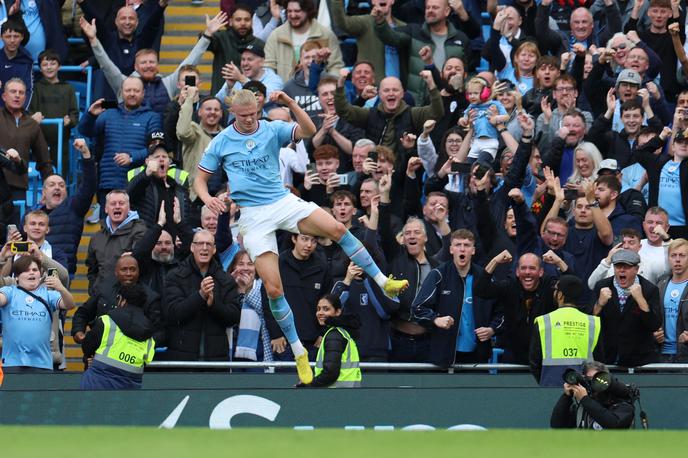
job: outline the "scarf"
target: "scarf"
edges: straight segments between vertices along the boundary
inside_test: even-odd
[[[619,300],[619,304],[620,310],[623,313],[626,302],[630,294],[629,289],[622,288],[615,277],[613,280],[613,284],[616,289]],[[640,283],[637,275],[635,279],[635,284]]]
[[[259,338],[261,340],[263,348],[263,361],[273,361],[270,338],[268,334],[264,319],[262,306],[261,289],[262,283],[260,279],[256,279],[251,290],[245,295],[242,301],[242,306],[237,344],[234,357],[257,361],[257,351]]]

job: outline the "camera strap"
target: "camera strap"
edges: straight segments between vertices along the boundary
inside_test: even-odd
[[[17,288],[22,291],[26,294],[32,297],[44,305],[48,312],[51,322],[52,324],[53,317],[53,313],[49,305],[45,299],[33,293],[18,285],[17,284]]]

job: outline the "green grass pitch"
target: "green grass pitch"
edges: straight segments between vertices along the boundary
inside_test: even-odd
[[[349,431],[329,429],[310,431],[296,431],[285,429],[248,429],[217,431],[201,428],[179,428],[172,430],[160,430],[153,428],[119,427],[29,427],[0,426],[0,456],[4,458],[72,458],[85,456],[96,458],[163,458],[268,457],[272,458],[295,457],[398,458],[406,455],[419,458],[452,457],[528,458],[601,457],[637,457],[681,456],[685,450],[686,431],[604,431],[496,430],[477,432],[435,431],[431,432],[393,431]]]

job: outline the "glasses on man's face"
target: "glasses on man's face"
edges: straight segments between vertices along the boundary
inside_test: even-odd
[[[545,232],[546,233],[551,237],[554,238],[565,238],[566,236],[566,234],[562,233],[560,233],[546,229]]]
[[[556,88],[556,91],[562,93],[569,93],[574,92],[575,88],[570,86],[566,86],[568,87],[560,87]]]
[[[204,247],[210,247],[214,246],[214,243],[212,242],[207,242],[201,241],[203,242],[197,242],[195,241],[191,243],[194,245]]]

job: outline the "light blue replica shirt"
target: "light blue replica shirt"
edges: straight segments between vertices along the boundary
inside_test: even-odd
[[[497,107],[498,113],[500,115],[506,115],[507,113],[503,105],[497,101],[490,101],[480,104],[470,104],[463,113],[466,117],[472,109],[477,111],[477,116],[474,123],[474,138],[487,137],[494,139],[499,139],[499,135],[495,127],[489,123],[488,117],[492,113],[488,110],[492,106]]]
[[[686,216],[683,209],[681,195],[682,191],[680,187],[680,162],[669,160],[663,167],[661,171],[660,176],[658,199],[658,205],[667,211],[669,218],[669,224],[672,226],[681,226],[686,225]],[[688,192],[688,190],[683,190],[683,192]]]
[[[475,320],[474,316],[472,291],[473,281],[473,276],[470,274],[465,277],[464,296],[459,325],[459,333],[456,348],[457,352],[465,352],[469,353],[474,351],[477,346],[475,331]]]
[[[676,332],[680,301],[686,287],[688,281],[676,283],[670,280],[667,284],[663,300],[664,304],[665,322],[665,328],[664,332],[665,338],[662,348],[662,354],[677,354],[677,337]]]
[[[238,131],[233,123],[216,136],[209,144],[198,165],[199,170],[212,174],[220,167],[225,171],[229,181],[230,198],[242,207],[268,205],[286,196],[290,191],[283,185],[280,174],[279,150],[282,145],[296,140],[295,135],[298,124],[279,121],[269,121],[259,120],[257,129],[252,133],[245,134]]]
[[[35,61],[37,61],[38,55],[47,48],[45,31],[40,16],[39,7],[36,0],[22,0],[21,5],[22,17],[26,25],[30,35],[29,41],[25,47]]]
[[[3,326],[3,346],[2,350],[3,366],[12,367],[22,366],[53,370],[53,360],[50,347],[51,326],[52,322],[51,315],[57,308],[62,296],[57,291],[49,290],[42,285],[31,293],[44,299],[50,307],[50,313],[44,304],[27,294],[16,286],[5,286],[0,289],[0,293],[7,298],[7,304],[0,308]]]

